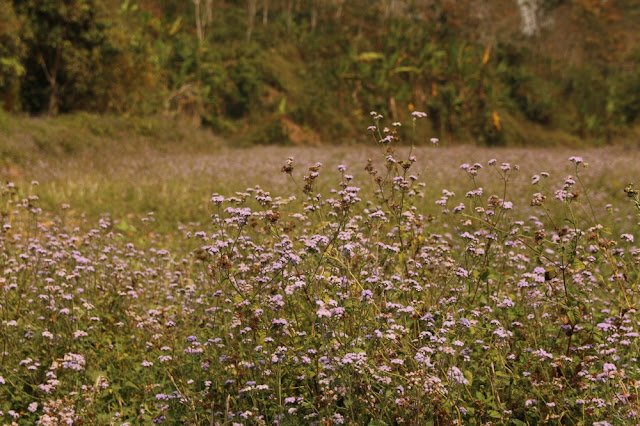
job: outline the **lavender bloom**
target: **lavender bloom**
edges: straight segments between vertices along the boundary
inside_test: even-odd
[[[634,236],[631,234],[621,234],[621,239],[625,240],[632,243],[634,242]]]
[[[469,384],[469,380],[465,378],[463,373],[462,372],[458,367],[454,366],[453,366],[448,369],[447,375],[448,379],[452,382],[458,384],[468,385]]]
[[[550,360],[554,358],[553,354],[547,352],[543,349],[540,349],[532,352],[533,354],[538,356],[541,361],[548,359]]]
[[[569,158],[569,161],[573,162],[575,166],[576,165],[577,166],[583,163],[584,162],[582,157],[574,156],[573,156]]]
[[[68,353],[64,355],[62,362],[62,368],[80,371],[83,370],[86,363],[84,356],[80,354]]]

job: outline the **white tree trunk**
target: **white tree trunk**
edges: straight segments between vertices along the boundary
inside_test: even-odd
[[[211,24],[213,16],[213,11],[212,13],[213,5],[213,0],[206,0],[205,20],[206,24]]]
[[[517,0],[517,2],[520,12],[522,20],[521,31],[524,35],[529,36],[533,36],[539,33],[538,13],[539,7],[539,0]]]
[[[193,2],[195,6],[195,15],[196,27],[198,39],[201,45],[204,39],[203,27],[201,17],[200,4],[201,0],[193,0]]]
[[[257,0],[248,0],[248,14],[247,37],[247,41],[251,41],[252,32],[253,32],[255,16],[257,11]]]
[[[265,27],[268,23],[269,6],[270,4],[269,0],[263,0],[263,14],[262,18],[263,24]]]

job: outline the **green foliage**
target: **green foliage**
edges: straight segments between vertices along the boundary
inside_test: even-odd
[[[256,63],[249,58],[245,57],[240,57],[235,65],[230,70],[229,76],[235,87],[227,100],[227,111],[232,118],[239,118],[245,116],[251,111],[253,107],[258,106],[260,101],[259,92],[261,84],[261,75],[259,67]]]
[[[535,71],[528,68],[526,58],[530,57],[532,53],[512,45],[500,45],[498,51],[498,60],[497,73],[501,81],[505,86],[508,99],[513,102],[519,111],[527,120],[544,125],[551,124],[555,110],[555,98],[553,94],[553,83],[539,75]]]
[[[624,124],[629,125],[636,123],[640,115],[640,68],[636,67],[632,67],[621,72],[616,77],[618,78],[614,82],[613,92],[615,112],[617,119]],[[633,49],[628,56],[628,60],[633,63],[640,63],[640,42]]]
[[[104,44],[99,49],[100,62],[94,70],[91,89],[94,98],[91,104],[79,102],[77,107],[94,112],[125,112],[140,115],[148,115],[157,112],[161,107],[167,91],[165,87],[164,76],[158,69],[159,53],[154,49],[153,38],[143,17],[136,11],[123,10],[117,16],[111,16],[106,31]]]
[[[105,42],[105,31],[106,23],[100,19],[104,3],[91,0],[75,0],[71,2],[55,0],[42,1],[16,0],[14,4],[17,14],[23,18],[31,36],[26,39],[29,54],[25,62],[27,71],[22,90],[26,109],[32,112],[46,111],[51,114],[55,114],[60,110],[70,110],[91,98],[93,86],[93,73],[100,63],[99,49]]]
[[[0,0],[0,106],[8,110],[15,110],[19,108],[19,80],[25,73],[25,68],[23,62],[26,55],[26,47],[20,35],[25,33],[22,25],[15,13],[11,0]]]
[[[142,115],[164,112],[196,125],[203,124],[229,137],[246,139],[248,133],[263,132],[252,128],[260,121],[287,119],[327,140],[344,140],[357,135],[366,122],[366,112],[373,109],[394,120],[404,119],[415,108],[429,112],[429,128],[442,140],[471,141],[492,146],[527,141],[515,129],[542,126],[558,142],[578,137],[605,142],[625,134],[640,116],[638,60],[633,18],[640,13],[635,2],[543,1],[539,12],[551,22],[538,37],[523,37],[513,20],[504,21],[504,11],[488,4],[485,18],[474,15],[468,0],[445,5],[438,2],[410,6],[405,2],[383,2],[374,7],[366,1],[332,2],[256,2],[255,15],[249,20],[247,2],[199,2],[92,0],[0,0],[0,100],[6,109],[38,113],[62,111],[121,112]],[[561,32],[569,27],[576,35],[572,45]],[[247,26],[252,21],[251,40],[247,40]],[[263,129],[277,129],[277,125],[258,125]],[[286,98],[286,108],[282,111],[280,101]]]
[[[250,130],[245,134],[239,137],[236,143],[239,146],[250,146],[255,144],[270,145],[288,145],[291,141],[288,131],[285,124],[281,120],[276,117],[271,117],[260,125],[251,126]]]

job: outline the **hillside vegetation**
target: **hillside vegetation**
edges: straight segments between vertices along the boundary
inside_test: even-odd
[[[489,145],[606,143],[636,138],[640,103],[640,3],[633,0],[555,0],[478,2],[469,0],[250,0],[239,2],[216,0],[173,1],[165,0],[0,0],[0,101],[6,111],[39,115],[78,112],[125,114],[136,118],[165,113],[190,126],[205,126],[239,144],[268,143],[325,143],[354,139],[367,122],[366,112],[374,109],[391,120],[407,119],[412,110],[427,111],[429,120],[423,135],[451,142],[468,141]]]

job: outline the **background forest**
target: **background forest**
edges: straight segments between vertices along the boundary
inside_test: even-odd
[[[422,131],[445,141],[498,145],[602,144],[635,137],[640,113],[640,2],[633,0],[376,0],[258,0],[234,1],[212,0],[0,0],[0,100],[5,118],[10,114],[52,115],[83,112],[141,117],[168,115],[185,124],[206,127],[240,145],[275,143],[319,144],[354,139],[370,121],[367,112],[374,109],[390,120],[405,120],[413,110],[427,111],[429,123]]]

